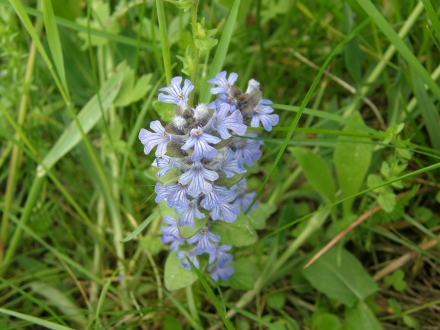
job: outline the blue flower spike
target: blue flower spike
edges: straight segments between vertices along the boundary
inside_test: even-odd
[[[162,234],[161,241],[166,244],[170,244],[170,250],[176,252],[183,268],[191,270],[190,260],[196,268],[200,268],[199,256],[206,254],[210,257],[207,269],[214,281],[227,280],[233,275],[234,269],[231,265],[234,256],[228,252],[233,248],[229,245],[221,244],[221,237],[209,229],[217,220],[229,223],[235,222],[241,212],[245,212],[256,196],[256,192],[247,192],[246,180],[242,177],[246,170],[244,165],[250,166],[261,157],[262,153],[260,149],[263,143],[255,133],[246,133],[247,127],[261,127],[270,132],[279,121],[279,117],[271,106],[272,101],[262,98],[259,82],[253,79],[249,81],[247,89],[244,94],[234,85],[238,78],[238,74],[223,71],[207,82],[215,85],[211,90],[211,94],[216,94],[216,100],[208,104],[199,103],[194,109],[188,104],[190,92],[195,88],[191,81],[185,79],[182,86],[182,77],[174,77],[169,86],[160,88],[159,101],[177,105],[173,121],[165,127],[157,120],[150,123],[150,131],[142,128],[139,133],[139,139],[144,146],[144,153],[148,154],[156,147],[156,158],[152,164],[157,170],[156,176],[160,181],[155,185],[156,203],[164,201],[168,207],[173,209],[175,216],[164,216],[165,226],[161,227]],[[190,229],[201,228],[191,237],[184,239],[179,232],[186,226]],[[167,180],[162,179],[171,171],[173,179]],[[257,201],[251,209],[257,208]]]

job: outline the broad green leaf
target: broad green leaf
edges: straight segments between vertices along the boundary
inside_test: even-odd
[[[377,200],[379,204],[385,212],[389,213],[393,211],[396,204],[396,196],[394,193],[390,192],[382,192],[379,196]]]
[[[336,315],[328,313],[321,313],[317,318],[313,320],[312,327],[313,330],[340,330],[342,326],[342,325],[339,319]]]
[[[176,290],[182,288],[189,286],[197,280],[197,274],[192,270],[188,270],[182,267],[180,264],[182,260],[178,258],[175,252],[170,252],[165,263],[164,278],[165,283],[165,287],[170,291]]]
[[[254,286],[255,281],[260,274],[261,268],[250,260],[246,258],[240,258],[233,261],[231,265],[234,269],[234,273],[228,281],[221,281],[227,284],[236,289],[241,290],[251,290]]]
[[[14,311],[2,308],[0,308],[0,313],[2,313],[10,316],[30,322],[32,324],[43,326],[44,328],[56,330],[73,330],[73,328],[71,328],[51,322],[43,319],[32,316]]]
[[[137,102],[138,101],[143,97],[144,97],[147,92],[153,87],[150,83],[150,82],[152,78],[152,73],[150,73],[141,76],[136,83],[131,93],[131,103]]]
[[[405,314],[402,318],[404,322],[408,327],[416,329],[419,329],[421,326],[420,322],[415,318],[410,315]]]
[[[257,230],[264,229],[266,226],[266,221],[277,209],[276,205],[271,204],[259,203],[259,205],[247,215],[250,224],[253,228]]]
[[[360,301],[352,308],[346,306],[345,313],[345,317],[344,330],[381,330],[383,329],[379,322],[365,302]]]
[[[181,227],[179,227],[179,232],[181,236],[185,239],[187,239],[193,236],[203,228],[206,224],[208,218],[205,214],[205,218],[201,219],[194,218],[194,227],[195,228],[191,229],[187,226]]]
[[[338,140],[350,140],[359,141],[359,143],[353,142],[345,142],[337,143],[334,152],[334,161],[337,173],[339,184],[344,198],[356,194],[360,189],[368,170],[372,154],[372,146],[368,138],[357,138],[344,136],[340,136]],[[350,199],[343,202],[344,215],[346,215],[350,212],[354,199]],[[355,112],[351,119],[361,124],[364,124],[362,118],[358,112]],[[344,129],[345,132],[360,133],[363,131],[347,125]]]
[[[215,181],[214,182],[217,186],[221,186],[224,187],[229,188],[243,179],[246,175],[246,173],[240,174],[236,174],[232,177],[227,179],[223,172],[220,172],[219,174],[219,178]]]
[[[280,292],[276,293],[267,297],[266,301],[269,307],[276,310],[280,310],[284,307],[286,298],[284,292]]]
[[[81,309],[78,305],[63,292],[57,288],[41,282],[31,282],[30,286],[33,291],[43,296],[50,305],[55,306],[65,315],[70,319],[76,323],[81,326],[85,326],[88,322]]]
[[[122,107],[127,105],[130,104],[131,98],[131,94],[133,89],[134,83],[134,70],[132,69],[127,65],[125,65],[123,70],[122,71],[123,78],[122,79],[120,90],[115,100],[114,101],[114,105],[116,106],[120,106]]]
[[[175,105],[161,102],[157,100],[153,102],[153,107],[157,113],[160,117],[162,121],[168,123],[172,121],[174,115],[174,111]]]
[[[336,187],[334,182],[333,177],[328,167],[319,155],[315,153],[310,150],[302,148],[289,148],[289,149],[298,161],[308,181],[317,192],[329,203],[335,202]]]
[[[380,289],[376,283],[365,270],[359,260],[346,250],[335,247],[328,251],[310,266],[302,271],[307,280],[320,292],[331,298],[341,302],[352,308],[358,300],[363,300]]]
[[[194,41],[197,48],[202,51],[209,51],[214,47],[217,45],[217,39],[207,38],[205,39],[195,39]]]
[[[61,158],[80,142],[82,138],[78,128],[74,122],[71,122],[67,127],[61,136],[43,160],[42,163],[45,168],[49,169]],[[105,82],[99,93],[103,112],[106,111],[112,103],[119,91],[122,78],[122,74],[125,64],[121,63],[115,70],[116,73]],[[96,95],[82,108],[77,117],[79,122],[85,134],[89,132],[98,122],[101,118],[100,105],[98,101],[98,97]],[[43,168],[39,168],[38,176],[44,175],[45,172]]]
[[[234,246],[246,246],[254,243],[257,239],[257,235],[255,231],[249,223],[247,218],[242,212],[234,222],[230,223],[220,220],[215,221],[215,223],[210,227],[210,231],[220,236],[222,243]]]

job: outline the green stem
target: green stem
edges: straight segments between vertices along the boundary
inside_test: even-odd
[[[34,206],[41,195],[41,189],[43,184],[45,180],[45,175],[41,176],[37,176],[34,180],[27,198],[23,213],[20,219],[20,224],[26,225],[32,213]],[[16,249],[21,243],[21,236],[22,232],[21,228],[17,226],[15,230],[14,234],[9,244],[8,249],[2,263],[0,270],[0,277],[2,277],[4,273],[8,268],[15,254]]]
[[[166,23],[164,5],[163,0],[156,0],[156,4],[160,34],[161,44],[165,73],[167,84],[170,84],[172,75],[171,70],[170,50],[169,47],[166,27]]]
[[[193,59],[194,67],[193,71],[191,75],[191,82],[195,85],[196,85],[196,81],[198,68],[199,60],[199,51],[196,45],[195,41],[197,34],[197,18],[198,0],[194,0],[192,10],[192,29],[193,41],[192,39],[193,54],[194,58]],[[189,102],[190,106],[193,105],[194,91],[194,90],[190,93]]]
[[[9,220],[8,213],[10,209],[16,186],[16,171],[18,168],[18,160],[20,152],[18,145],[13,145],[9,168],[9,174],[7,180],[2,219],[0,237],[0,265],[2,262],[7,239]],[[33,77],[36,55],[36,45],[33,40],[30,47],[27,64],[23,85],[26,86],[25,91],[22,95],[19,108],[17,121],[19,126],[22,127],[23,125],[26,113],[29,96],[29,91],[28,87],[30,84]],[[42,20],[38,19],[36,23],[36,31],[37,35],[40,35],[42,24]],[[20,141],[19,133],[15,132],[15,138]]]

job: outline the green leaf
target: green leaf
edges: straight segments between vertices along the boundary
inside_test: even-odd
[[[155,209],[152,214],[149,215],[146,220],[145,220],[140,224],[138,228],[137,228],[130,234],[122,240],[121,239],[121,243],[124,243],[131,240],[132,239],[138,234],[157,216],[159,212],[158,209]]]
[[[271,295],[267,297],[266,301],[269,307],[276,310],[280,310],[284,307],[286,299],[285,294],[284,292],[278,292],[278,293]]]
[[[235,289],[242,290],[251,290],[254,286],[254,284],[262,269],[256,264],[247,258],[239,258],[235,260],[230,264],[234,268],[234,272],[228,281],[224,281],[220,282],[230,286]]]
[[[214,47],[217,45],[218,41],[217,39],[208,38],[202,39],[197,39],[197,37],[194,41],[197,48],[202,51],[209,51]]]
[[[415,209],[414,214],[415,218],[422,222],[426,222],[431,219],[431,218],[433,214],[432,210],[428,208],[423,206],[420,206]]]
[[[389,298],[387,301],[391,308],[394,312],[395,314],[400,315],[402,311],[402,307],[401,306],[396,299],[392,298]]]
[[[175,252],[170,252],[165,263],[164,278],[165,283],[165,287],[170,291],[177,290],[189,286],[197,280],[197,274],[192,270],[188,270],[182,267],[180,264],[182,260],[178,258]]]
[[[317,192],[329,203],[335,202],[336,187],[334,182],[333,177],[328,167],[319,155],[315,153],[310,150],[302,148],[288,148],[298,161],[308,181]]]
[[[220,186],[228,188],[232,187],[235,184],[242,180],[246,175],[246,173],[239,174],[235,174],[234,176],[230,178],[226,178],[225,174],[222,172],[219,173],[219,178],[215,181],[213,182],[218,186]]]
[[[173,118],[174,114],[174,109],[175,105],[161,102],[157,100],[153,102],[153,107],[159,116],[160,116],[161,120],[167,123],[171,122]]]
[[[183,328],[181,323],[182,322],[177,319],[173,317],[169,316],[166,316],[164,319],[163,324],[164,330],[183,330]]]
[[[307,280],[319,291],[331,298],[341,302],[352,308],[358,300],[363,300],[380,289],[376,283],[365,270],[359,260],[346,250],[335,247],[327,252],[311,265],[302,271]]]
[[[390,213],[394,210],[396,203],[396,197],[394,193],[390,192],[382,192],[379,196],[377,200],[379,204],[385,212]]]
[[[359,301],[354,308],[346,307],[345,312],[345,318],[344,329],[351,330],[381,330],[383,329],[379,322],[370,309],[363,301]]]
[[[71,122],[58,140],[43,160],[42,165],[49,170],[55,163],[72,149],[80,142],[82,138],[78,128],[74,122]],[[104,112],[109,108],[119,91],[122,78],[122,74],[125,64],[121,63],[115,70],[116,73],[105,82],[99,93],[100,94],[101,104]],[[101,118],[101,112],[99,109],[100,105],[98,101],[98,97],[95,95],[83,108],[79,113],[77,117],[85,134],[89,132],[98,122]],[[39,167],[38,175],[44,175],[44,169]]]
[[[201,219],[199,219],[195,218],[194,223],[194,227],[195,228],[191,229],[187,226],[181,227],[179,227],[179,232],[184,239],[187,239],[193,236],[198,232],[205,226],[208,219],[208,218],[205,214],[205,218]]]
[[[257,235],[255,231],[251,226],[248,221],[247,217],[242,213],[241,213],[234,222],[230,223],[224,221],[218,220],[210,227],[210,231],[220,236],[222,243],[234,246],[246,246],[254,243],[257,239]]]
[[[404,323],[411,328],[418,329],[422,326],[421,325],[419,321],[415,318],[409,315],[404,315],[402,319],[403,319]]]
[[[266,221],[277,209],[276,205],[271,204],[259,203],[259,205],[247,215],[248,220],[250,224],[254,229],[259,230],[264,229],[266,226]]]
[[[166,0],[166,1],[171,3],[175,5],[177,8],[185,10],[183,11],[185,12],[192,8],[193,4],[193,0]]]
[[[345,136],[340,136],[339,141],[336,145],[334,153],[334,161],[337,173],[339,184],[344,198],[351,196],[357,193],[361,187],[369,167],[372,154],[372,146],[368,138],[357,138]],[[350,212],[354,199],[350,199],[343,202],[343,207],[345,216]],[[362,133],[362,130],[357,129],[347,125],[343,130],[344,132],[357,133]],[[361,124],[364,124],[362,118],[358,112],[355,112],[351,119]],[[359,143],[355,142],[344,142],[344,140],[359,141]]]
[[[150,83],[150,82],[152,78],[152,73],[148,73],[150,74],[143,75],[139,78],[131,92],[131,96],[130,103],[133,103],[138,101],[143,97],[145,96],[148,91],[153,87]]]
[[[313,330],[340,330],[342,325],[339,319],[336,315],[329,313],[321,313],[317,318],[313,320],[312,327]]]

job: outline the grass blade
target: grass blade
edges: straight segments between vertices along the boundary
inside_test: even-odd
[[[159,211],[158,212],[158,208],[156,208],[156,210],[141,223],[138,228],[137,228],[130,234],[122,240],[121,239],[121,243],[124,243],[129,241],[132,239],[144,229],[157,215]]]
[[[45,29],[47,34],[47,38],[52,57],[60,79],[67,94],[68,94],[68,87],[64,67],[64,62],[62,49],[57,26],[54,13],[52,6],[52,0],[45,0],[43,7]]]
[[[49,169],[62,157],[81,141],[81,134],[76,124],[73,121],[66,129],[56,143],[42,161],[42,165],[47,169]],[[91,130],[101,118],[101,111],[99,111],[99,104],[97,95],[95,95],[83,108],[78,115],[78,120],[85,134]],[[117,73],[108,79],[101,89],[100,94],[103,110],[108,109],[117,95],[121,84],[123,69],[122,71],[121,64],[117,69]],[[39,168],[44,171],[42,167]]]
[[[415,72],[412,68],[410,68],[411,78],[412,76],[414,92],[418,102],[418,106],[424,122],[426,126],[431,143],[435,149],[440,150],[440,128],[438,116],[438,113],[435,108],[433,103],[424,87],[423,81],[421,79]]]
[[[203,330],[203,329],[191,316],[188,311],[186,311],[184,307],[168,292],[164,290],[165,295],[169,298],[176,307],[182,314],[194,329],[199,330]]]
[[[430,75],[420,63],[420,62],[416,57],[405,44],[405,42],[401,39],[375,6],[371,2],[370,0],[356,0],[358,4],[362,7],[369,16],[376,24],[381,31],[396,48],[397,50],[408,63],[408,64],[420,77],[423,81],[431,90],[439,101],[440,99],[440,88]]]
[[[72,330],[74,329],[61,325],[48,321],[35,317],[17,312],[2,308],[0,308],[0,313],[1,313],[15,317],[20,319],[25,320],[34,324],[40,325],[49,329],[58,330]]]
[[[221,318],[224,324],[228,330],[232,329],[236,329],[234,327],[228,318],[224,307],[217,298],[215,294],[199,269],[196,268],[192,262],[188,257],[186,257],[187,261],[191,264],[192,270],[194,270],[203,286]]]
[[[240,0],[235,0],[225,24],[221,39],[220,39],[213,61],[210,66],[210,69],[207,76],[209,78],[207,79],[214,78],[215,74],[219,73],[222,69],[226,56],[231,39],[240,4]],[[204,84],[200,92],[200,102],[208,103],[210,96],[210,87],[208,84]]]

